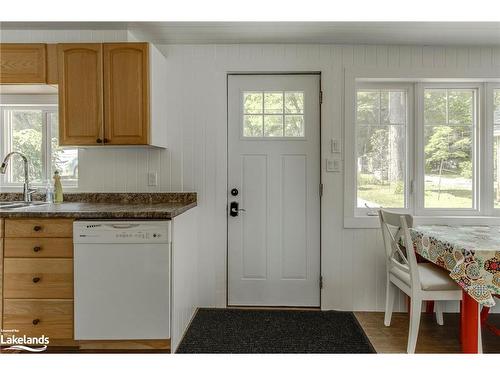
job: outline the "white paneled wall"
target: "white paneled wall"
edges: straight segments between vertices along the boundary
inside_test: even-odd
[[[478,47],[466,47],[343,45],[166,45],[159,47],[166,56],[169,81],[165,101],[168,111],[168,135],[171,146],[167,151],[136,149],[82,150],[80,158],[81,191],[197,191],[199,199],[198,218],[200,299],[203,306],[225,306],[226,298],[226,72],[259,72],[321,71],[324,100],[322,111],[322,131],[323,161],[328,155],[328,143],[331,138],[343,138],[343,69],[353,67],[435,69],[483,68],[500,70],[500,48]],[[322,205],[322,272],[324,279],[322,298],[322,309],[357,310],[383,310],[385,297],[385,266],[380,231],[372,229],[343,229],[343,174],[325,173],[323,168],[322,177],[325,187]],[[58,31],[7,31],[1,35],[2,40],[20,42],[41,41],[52,42],[74,40],[80,41],[134,39],[133,35],[118,31],[87,31],[66,33]],[[158,171],[159,187],[147,187],[147,170]],[[396,307],[404,308],[403,298]]]

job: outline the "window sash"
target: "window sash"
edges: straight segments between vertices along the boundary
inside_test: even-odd
[[[354,215],[363,217],[375,215],[376,209],[364,207],[357,207],[358,197],[358,167],[357,163],[358,149],[358,136],[357,132],[359,126],[371,126],[363,123],[358,124],[357,119],[357,111],[358,107],[357,94],[360,91],[366,92],[367,91],[381,92],[394,91],[404,91],[406,94],[406,125],[394,125],[395,126],[405,126],[405,150],[404,185],[404,203],[405,207],[397,208],[388,208],[392,211],[397,212],[407,212],[412,209],[414,204],[411,184],[411,177],[413,174],[413,143],[411,142],[413,131],[413,83],[380,83],[358,82],[355,87],[354,94],[354,110],[353,114],[354,124],[354,177],[354,199],[353,203],[354,207]],[[387,124],[383,124],[375,125],[372,126],[394,126]],[[379,124],[381,114],[379,112]]]
[[[482,148],[480,122],[480,98],[484,95],[481,83],[416,83],[416,109],[415,113],[416,121],[416,152],[415,156],[416,164],[416,172],[414,178],[416,203],[414,213],[417,215],[457,215],[472,216],[481,214],[481,182],[479,176],[483,175],[481,168],[484,164],[480,161]],[[426,89],[466,89],[475,91],[474,99],[473,112],[472,143],[472,198],[473,204],[471,208],[453,208],[449,207],[437,208],[425,207],[425,144],[424,133],[426,125],[424,123],[424,95]]]

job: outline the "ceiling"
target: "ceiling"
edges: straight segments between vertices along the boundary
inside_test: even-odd
[[[138,38],[161,44],[264,43],[314,43],[327,44],[331,43],[346,44],[404,44],[437,45],[500,45],[500,22],[73,22],[38,22],[34,23],[4,22],[0,27],[6,29],[127,29]]]

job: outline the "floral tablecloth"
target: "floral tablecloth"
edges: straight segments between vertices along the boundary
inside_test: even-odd
[[[454,280],[473,298],[482,305],[490,307],[495,305],[492,294],[500,294],[500,226],[456,226],[430,225],[428,226],[420,226],[410,229],[413,244],[416,252],[426,259],[450,272],[450,277]]]

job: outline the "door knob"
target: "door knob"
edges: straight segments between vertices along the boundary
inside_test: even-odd
[[[38,325],[40,323],[40,319],[34,319],[32,322],[33,325]]]
[[[246,212],[246,210],[242,208],[239,208],[239,203],[235,201],[234,201],[230,203],[230,216],[234,217],[238,216],[238,215],[240,211],[245,212]]]
[[[42,279],[39,277],[35,277],[32,279],[33,283],[37,283]]]
[[[34,252],[38,252],[42,250],[43,249],[39,246],[35,246],[33,249]]]
[[[40,231],[42,228],[41,226],[37,225],[33,227],[33,230],[36,232]]]

